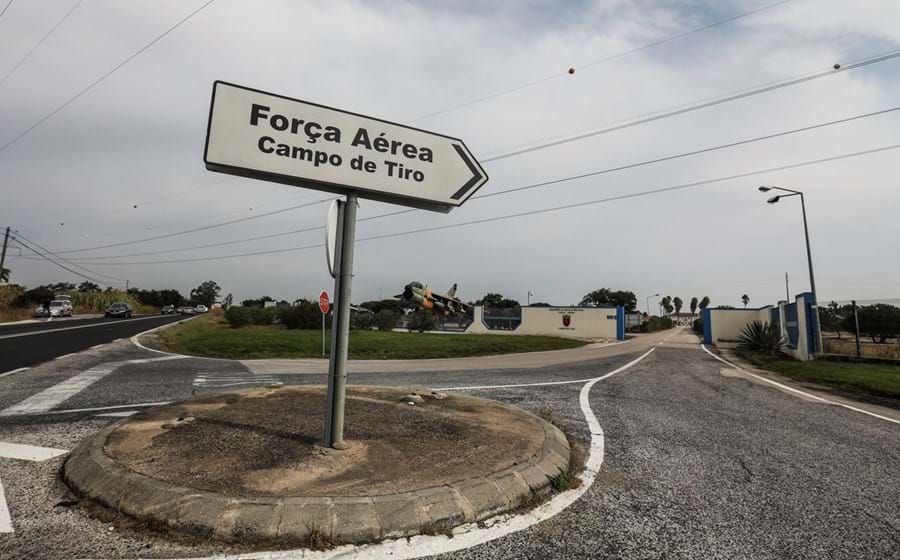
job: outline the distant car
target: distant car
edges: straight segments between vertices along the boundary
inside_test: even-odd
[[[177,309],[177,312],[181,315],[193,315],[194,313],[194,308],[189,306],[182,306]]]
[[[39,306],[35,308],[34,317],[39,318],[50,317],[49,309],[43,306]]]
[[[176,314],[176,310],[174,306],[170,305],[165,305],[167,306],[162,307],[160,312],[164,315],[172,314]]]
[[[58,299],[50,301],[49,312],[50,317],[61,317],[66,316],[71,317],[73,314],[73,307],[69,299]]]
[[[196,313],[204,313],[208,312],[208,308],[204,305],[197,305],[194,309]]]
[[[131,318],[133,313],[130,305],[126,303],[117,302],[110,305],[105,312],[105,317],[122,318]]]

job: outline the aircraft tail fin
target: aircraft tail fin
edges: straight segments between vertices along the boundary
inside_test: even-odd
[[[452,287],[446,292],[446,296],[450,298],[455,298],[455,296],[457,289],[457,285],[455,282]]]

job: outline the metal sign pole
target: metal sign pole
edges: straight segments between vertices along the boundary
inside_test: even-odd
[[[335,257],[336,270],[335,279],[335,300],[333,318],[331,352],[329,370],[325,436],[325,445],[337,449],[347,448],[343,438],[344,410],[347,354],[349,337],[350,307],[352,288],[352,277],[357,199],[356,193],[347,194],[346,201],[338,213],[337,235]]]
[[[322,313],[322,354],[323,358],[326,354],[325,337],[325,313]]]

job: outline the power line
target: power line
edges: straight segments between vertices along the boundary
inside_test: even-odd
[[[793,0],[782,0],[777,2],[696,28],[653,42],[594,61],[580,66],[581,70],[614,60],[673,41],[700,32],[785,4]],[[555,79],[567,77],[566,73],[556,73],[522,84],[518,86],[471,100],[455,106],[440,110],[418,117],[410,122],[415,122],[454,111],[489,100],[516,92]]]
[[[57,28],[63,21],[67,19],[70,14],[81,4],[83,0],[78,0],[51,28],[7,73],[0,80],[0,87],[14,73]]]
[[[620,195],[576,203],[457,223],[392,233],[357,239],[358,242],[376,240],[467,226],[583,207],[616,201],[688,189],[711,184],[775,172],[788,170],[879,153],[900,148],[900,143],[886,146],[791,164],[683,184]],[[321,244],[229,255],[156,261],[113,263],[93,263],[93,266],[123,266],[199,262],[246,257],[260,255],[276,254],[325,247]]]
[[[480,160],[481,163],[487,163],[573,142],[624,129],[708,108],[730,102],[792,86],[892,59],[900,57],[900,50],[895,50],[882,55],[852,63],[837,68],[743,91],[743,92],[696,103],[681,108],[660,113],[604,128],[590,132],[573,136],[527,148],[513,151]]]
[[[676,154],[633,163],[531,184],[474,196],[473,199],[488,198],[567,182],[692,156],[786,136],[891,113],[900,110],[900,105],[885,109],[793,129]],[[75,258],[74,261],[83,262],[98,260],[143,256],[217,247],[279,237],[325,229],[321,225],[283,232],[195,246],[117,255],[111,255]],[[358,222],[373,220],[419,211],[415,209],[405,209],[359,219]]]
[[[0,12],[0,17],[1,19],[13,2],[13,0],[9,0],[9,1],[4,8]]]
[[[106,73],[73,96],[15,137],[0,148],[0,152],[2,152],[39,126],[96,86],[108,77],[151,47],[216,0],[207,0],[204,4],[183,18],[136,52],[121,62]]]
[[[232,220],[186,230],[139,239],[85,248],[57,251],[56,254],[68,254],[78,252],[84,252],[93,250],[117,247],[179,236],[234,224],[253,220],[298,209],[316,205],[333,200],[335,198],[327,198],[312,202],[284,208],[257,215],[249,216]]]
[[[29,246],[19,238],[15,238],[16,243],[25,248],[42,257],[46,260],[67,271],[77,276],[95,283],[105,285],[109,285],[109,284],[81,273],[66,266],[55,260],[48,257],[43,253]]]
[[[17,242],[21,243],[21,240],[24,240],[45,252],[45,254],[55,256],[58,260],[91,274],[104,277],[119,282],[126,282],[127,280],[91,270],[85,267],[61,257],[53,252],[34,241],[24,236],[19,230],[15,230],[12,236]]]

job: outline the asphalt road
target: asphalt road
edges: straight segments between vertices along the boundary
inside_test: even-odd
[[[157,316],[153,315],[128,319],[105,318],[58,320],[46,322],[4,325],[0,327],[0,374],[25,367],[30,367],[69,354],[82,351],[96,345],[108,343],[118,338],[125,338],[160,325],[176,321],[183,318],[177,315]]]
[[[741,376],[702,350],[694,336],[680,332],[648,337],[609,349],[609,354],[589,361],[534,368],[352,374],[351,383],[437,387],[492,398],[550,417],[585,450],[600,441],[605,449],[597,478],[555,516],[542,518],[527,528],[466,549],[466,536],[431,538],[429,548],[413,549],[422,543],[398,543],[406,555],[389,555],[376,547],[348,557],[370,558],[409,557],[417,550],[448,559],[622,558],[757,559],[900,559],[900,424],[797,396]],[[255,374],[236,361],[165,358],[121,342],[0,379],[0,475],[14,532],[0,533],[1,558],[171,558],[247,552],[222,545],[174,540],[76,506],[57,478],[64,455],[40,461],[9,458],[8,442],[66,451],[110,422],[152,403],[223,391],[278,380],[288,384],[323,383],[324,375],[271,371]],[[86,370],[101,372],[90,385],[72,383],[73,377]],[[585,408],[595,415],[601,429],[589,429]]]

